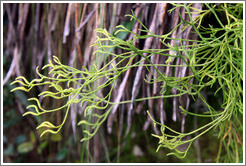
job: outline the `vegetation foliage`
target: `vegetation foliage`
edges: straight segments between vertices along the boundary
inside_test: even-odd
[[[181,159],[186,157],[193,142],[206,133],[213,130],[220,143],[219,149],[216,160],[218,162],[239,162],[242,149],[243,113],[243,90],[242,86],[243,80],[243,33],[242,4],[204,4],[203,9],[196,8],[193,4],[172,4],[172,8],[167,12],[171,13],[180,8],[185,11],[178,16],[181,21],[166,34],[156,34],[151,31],[151,25],[148,29],[135,14],[127,15],[132,23],[139,24],[142,28],[132,30],[123,25],[118,25],[114,34],[103,28],[96,29],[97,39],[93,45],[96,59],[89,67],[83,66],[82,70],[63,64],[56,55],[41,70],[47,69],[49,73],[41,74],[38,66],[35,71],[39,77],[29,81],[23,75],[16,78],[12,85],[18,83],[22,85],[11,90],[12,92],[18,90],[28,92],[38,85],[48,87],[37,96],[52,99],[51,101],[62,100],[64,104],[58,107],[46,109],[37,97],[27,99],[35,103],[27,106],[28,111],[23,116],[31,114],[37,116],[44,114],[65,111],[64,117],[60,124],[44,120],[36,129],[43,128],[41,138],[46,133],[57,134],[62,128],[68,118],[68,113],[75,104],[79,104],[83,112],[84,117],[76,124],[83,127],[82,142],[91,140],[98,132],[103,123],[116,113],[119,105],[130,105],[129,113],[133,108],[132,104],[144,101],[161,100],[167,102],[169,98],[173,100],[173,110],[175,111],[175,104],[179,100],[179,104],[177,115],[173,113],[172,117],[175,122],[176,116],[182,118],[181,131],[172,128],[170,124],[163,121],[159,122],[155,117],[152,108],[145,109],[155,128],[160,128],[160,132],[156,129],[155,134],[151,135],[158,139],[157,154],[161,148],[167,148],[171,151],[166,155],[174,155]],[[159,86],[158,91],[152,96],[139,96],[132,94],[132,98],[128,100],[121,99],[122,84],[118,89],[119,95],[115,96],[113,92],[118,86],[118,81],[122,79],[123,84],[127,80],[123,79],[129,71],[137,70],[143,68],[146,72],[143,80],[151,87]],[[184,132],[184,117],[208,119],[197,128]],[[160,42],[162,47],[156,48],[137,47],[136,42],[151,40]],[[204,92],[211,92],[213,96],[220,96],[220,101],[215,105],[210,103]],[[202,24],[207,17],[213,17],[216,23],[207,26]],[[199,103],[200,100],[201,105],[196,113],[189,103]],[[158,63],[152,58],[157,56],[165,58],[165,63]],[[108,121],[108,132],[113,129]],[[174,37],[175,32],[177,36],[184,34],[182,38]],[[126,35],[132,36],[128,40],[124,40]],[[136,92],[135,80],[132,89]],[[180,150],[183,145],[187,145],[186,149]],[[221,14],[226,18],[222,20]],[[126,133],[130,132],[127,127]],[[99,61],[100,57],[104,62]],[[168,110],[167,106],[163,109]]]

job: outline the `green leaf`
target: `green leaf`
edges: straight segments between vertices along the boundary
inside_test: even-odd
[[[38,146],[37,151],[37,153],[40,155],[42,151],[46,146],[47,148],[48,142],[43,142]]]
[[[17,90],[21,90],[27,92],[28,92],[32,89],[31,88],[27,89],[23,87],[17,87],[13,89],[9,92],[13,92]]]
[[[33,111],[29,111],[23,114],[23,116],[25,116],[29,114],[31,114],[35,116],[38,116],[39,114],[40,113],[31,112]]]
[[[35,144],[36,140],[36,139],[35,135],[33,131],[30,131],[30,139],[33,144]]]
[[[36,129],[43,128],[41,127],[53,128],[57,128],[59,127],[55,126],[51,123],[47,121],[45,121],[39,125]]]
[[[49,133],[56,134],[59,132],[57,131],[55,131],[48,129],[46,130],[44,130],[40,136],[41,138],[45,133]]]
[[[50,138],[51,138],[51,141],[56,142],[58,142],[62,140],[62,137],[60,133],[56,133],[58,134],[52,134]]]
[[[134,24],[134,21],[129,21],[131,22],[128,21],[126,22],[122,22],[122,24],[116,27],[120,28],[124,27],[125,29],[130,30],[131,30]],[[117,33],[116,36],[118,38],[124,40],[127,36],[129,33],[130,32],[119,32],[121,33]]]
[[[21,153],[27,153],[33,150],[34,146],[32,142],[25,142],[21,144],[17,147],[18,152]]]
[[[60,85],[52,83],[51,83],[50,87],[54,87],[58,92],[59,90],[59,92],[63,90],[63,89]]]
[[[31,104],[31,102],[28,102],[28,98],[26,94],[22,91],[14,91],[15,96],[20,100],[23,105],[27,107],[27,106]],[[8,88],[13,89],[17,87],[15,85],[11,85],[11,86],[7,84]],[[30,110],[34,112],[35,111],[32,107]]]

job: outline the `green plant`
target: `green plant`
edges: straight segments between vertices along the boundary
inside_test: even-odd
[[[243,39],[243,28],[242,19],[238,18],[242,9],[242,4],[233,5],[229,4],[223,4],[216,10],[210,4],[205,4],[208,9],[201,11],[198,10],[201,14],[196,18],[194,22],[190,22],[184,21],[185,24],[192,26],[201,39],[192,49],[185,50],[187,47],[180,48],[176,51],[181,51],[185,52],[189,60],[185,62],[190,68],[192,70],[193,76],[178,78],[180,82],[178,87],[183,87],[177,90],[182,90],[186,89],[186,93],[192,96],[197,95],[206,105],[209,111],[205,114],[195,114],[186,110],[181,106],[180,107],[183,111],[185,113],[196,116],[205,117],[211,117],[212,121],[196,130],[188,133],[182,133],[174,131],[167,126],[157,122],[155,123],[161,125],[162,136],[153,135],[160,139],[159,144],[160,144],[157,150],[161,147],[166,147],[170,149],[175,149],[176,152],[170,153],[168,154],[174,154],[180,157],[184,157],[186,154],[189,147],[183,152],[176,149],[177,146],[187,143],[191,144],[194,140],[215,127],[219,127],[218,139],[219,137],[221,139],[221,143],[224,142],[226,137],[231,129],[227,124],[229,122],[241,127],[238,132],[234,127],[234,134],[242,133],[242,123],[243,107],[242,98],[243,90],[242,92],[243,71],[243,63],[242,59],[243,55],[242,49]],[[223,102],[218,111],[209,105],[201,93],[202,88],[215,86],[218,83],[220,87],[216,89],[214,95],[220,91],[223,93]],[[214,14],[221,27],[218,28],[211,26],[207,28],[201,26],[200,23],[196,26],[195,22],[202,21],[204,14],[208,14],[210,13]],[[228,142],[227,149],[231,144],[233,153],[237,154],[234,161],[238,162],[238,147],[237,143],[241,142],[235,135],[233,139],[238,141],[233,145]],[[227,25],[222,24],[215,11],[224,12],[227,19]],[[201,133],[189,140],[181,141],[184,137],[195,133],[199,132]],[[191,77],[198,80],[198,84],[189,83]],[[165,129],[171,131],[176,135],[171,135],[165,134]],[[185,5],[175,5],[185,7],[190,16],[190,8]],[[210,34],[210,37],[202,37],[205,33]],[[170,81],[175,81],[178,79],[174,77]],[[217,161],[219,160],[220,150],[219,151]],[[171,86],[175,84],[174,82],[170,82]],[[197,28],[200,26],[200,32]],[[224,32],[220,35],[218,32]]]
[[[41,104],[37,98],[30,98],[29,101],[35,101],[36,105],[29,105],[27,109],[34,108],[36,112],[30,111],[26,112],[23,116],[30,114],[38,116],[47,113],[51,113],[65,109],[65,116],[61,124],[57,126],[48,121],[42,122],[37,128],[46,128],[41,135],[42,136],[46,133],[51,133],[55,134],[59,132],[66,121],[69,110],[72,104],[88,104],[84,112],[85,119],[81,120],[77,125],[85,125],[84,133],[86,136],[80,140],[85,141],[91,139],[95,134],[111,112],[115,105],[122,104],[131,103],[131,100],[117,102],[112,102],[111,95],[117,79],[125,72],[130,69],[141,66],[145,67],[153,77],[148,77],[144,80],[150,84],[157,83],[162,83],[162,89],[157,96],[135,99],[134,102],[160,98],[166,98],[181,97],[185,95],[189,95],[195,100],[200,99],[207,106],[207,112],[196,114],[187,110],[180,105],[181,112],[194,116],[211,118],[211,122],[202,126],[196,130],[186,133],[176,131],[167,126],[156,121],[149,115],[155,124],[160,126],[162,135],[151,134],[159,140],[159,145],[157,151],[162,147],[166,147],[173,151],[167,155],[175,155],[180,158],[184,158],[194,140],[214,128],[218,128],[218,134],[221,144],[217,159],[218,162],[223,143],[226,148],[230,148],[237,155],[233,157],[237,163],[239,159],[238,152],[238,144],[240,140],[238,136],[242,131],[242,124],[243,106],[242,99],[243,63],[242,59],[243,31],[243,23],[240,17],[242,10],[242,4],[223,4],[218,6],[209,4],[205,4],[208,10],[201,10],[194,8],[190,5],[180,4],[173,4],[175,7],[170,12],[176,8],[179,7],[184,7],[189,18],[185,20],[180,16],[181,22],[171,31],[164,35],[156,35],[149,31],[134,14],[128,16],[140,23],[144,29],[139,29],[144,35],[139,35],[121,25],[117,27],[115,34],[111,34],[105,29],[97,29],[96,32],[100,34],[93,46],[98,49],[93,54],[107,55],[106,65],[100,68],[100,65],[93,65],[89,71],[86,67],[81,70],[62,64],[57,57],[53,56],[54,64],[51,60],[42,69],[50,68],[49,75],[46,76],[40,73],[37,66],[36,72],[41,79],[35,79],[30,82],[25,78],[21,76],[17,78],[12,84],[19,83],[24,86],[15,88],[10,91],[21,90],[28,92],[35,86],[48,85],[50,89],[39,94],[39,96],[48,97],[59,100],[62,99],[66,102],[62,107],[48,109],[42,108]],[[220,85],[213,94],[222,93],[223,101],[219,109],[214,109],[206,100],[201,92],[206,88],[216,88],[215,85]],[[133,43],[138,40],[152,38],[160,38],[160,42],[167,48],[163,49],[139,49]],[[193,39],[177,39],[170,37],[174,31],[180,27],[182,32],[190,28],[190,33],[199,35],[199,40]],[[174,68],[174,70],[185,67],[191,74],[182,77],[169,75],[161,72],[158,67]],[[204,18],[210,14],[214,15],[220,27],[216,27],[210,26],[204,28],[201,24]],[[167,57],[166,64],[154,64],[151,60],[151,56],[155,54]],[[117,33],[133,33],[133,38],[129,40],[125,41],[117,37]],[[226,23],[222,22],[216,13],[222,13],[226,15]],[[227,145],[225,143],[227,135],[230,135],[229,143],[232,137],[237,141]],[[184,151],[178,150],[178,146],[189,143],[188,148]],[[112,48],[119,48],[123,50],[121,54],[116,54],[112,52]],[[179,41],[180,45],[171,46],[168,42],[172,40]],[[178,59],[182,61],[184,65],[177,65],[172,63]],[[104,88],[108,90],[107,95],[103,96],[101,92]],[[175,89],[177,93],[171,94],[169,89]],[[192,138],[188,140],[182,140],[188,136],[193,136]],[[199,14],[195,19],[191,16],[195,13]],[[136,61],[137,56],[143,57],[140,61]],[[101,110],[102,114],[96,113],[97,110]],[[176,54],[168,54],[171,50]],[[149,63],[141,63],[146,60]],[[228,126],[228,122],[234,125]],[[150,68],[154,68],[152,72]],[[195,133],[200,133],[194,136]],[[206,34],[210,35],[208,38]]]

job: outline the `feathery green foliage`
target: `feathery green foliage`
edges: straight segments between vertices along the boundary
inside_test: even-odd
[[[95,29],[100,35],[94,45],[98,48],[96,53],[107,55],[108,59],[107,64],[100,68],[95,65],[89,70],[84,67],[80,70],[64,65],[54,56],[55,65],[51,61],[42,69],[51,68],[49,76],[41,75],[37,67],[36,73],[41,77],[28,82],[24,77],[19,77],[11,84],[18,83],[24,86],[15,88],[11,91],[19,90],[30,91],[34,86],[49,85],[53,90],[41,92],[38,96],[49,97],[56,99],[66,99],[65,105],[49,110],[41,107],[41,104],[37,98],[29,98],[38,104],[29,106],[26,108],[34,108],[36,112],[29,111],[24,114],[39,115],[66,109],[65,117],[61,124],[55,127],[51,122],[45,121],[36,128],[46,128],[41,136],[47,132],[55,134],[60,131],[66,120],[71,104],[82,104],[88,101],[88,105],[84,111],[85,118],[89,116],[96,119],[94,122],[86,120],[81,120],[77,125],[84,125],[88,126],[88,130],[84,130],[85,137],[80,141],[86,141],[93,137],[116,104],[122,104],[131,103],[131,101],[122,101],[118,103],[111,102],[111,94],[117,80],[123,73],[132,68],[143,66],[151,73],[150,67],[153,67],[157,74],[153,79],[144,79],[150,84],[157,82],[162,83],[162,88],[158,96],[135,99],[135,102],[152,99],[161,98],[165,98],[180,97],[187,94],[194,99],[201,99],[207,108],[207,112],[196,114],[187,110],[180,105],[181,112],[189,115],[210,118],[211,122],[193,131],[186,133],[182,133],[174,130],[167,126],[156,121],[149,115],[156,125],[160,125],[161,135],[151,134],[160,140],[157,152],[162,146],[173,151],[167,155],[175,155],[180,158],[184,158],[194,140],[214,128],[218,129],[218,137],[221,141],[220,149],[224,143],[229,132],[232,132],[234,140],[238,140],[238,135],[242,130],[242,126],[243,104],[242,100],[243,92],[242,86],[243,78],[243,22],[240,16],[242,11],[242,4],[222,4],[218,6],[206,4],[207,10],[200,10],[193,8],[189,5],[182,5],[173,4],[175,7],[170,12],[177,7],[184,7],[189,17],[189,21],[185,20],[180,16],[182,21],[170,32],[162,36],[154,34],[148,30],[134,14],[128,15],[131,19],[139,22],[143,28],[138,30],[148,35],[139,35],[121,25],[117,27],[118,29],[115,34],[111,34],[105,29]],[[199,40],[184,39],[180,39],[180,46],[170,46],[169,40],[178,40],[170,37],[173,32],[182,25],[184,29],[191,27],[194,31],[190,32],[199,35]],[[222,93],[223,101],[219,109],[214,109],[206,100],[201,92],[206,88],[216,88],[216,85],[220,85],[213,94]],[[158,38],[166,48],[164,49],[145,49],[141,50],[134,45],[134,41],[142,39],[146,39],[151,37]],[[182,77],[169,76],[157,69],[160,66],[176,68],[181,67],[186,67],[191,71],[190,75]],[[203,27],[201,24],[204,18],[209,14],[214,15],[220,27]],[[166,64],[153,64],[150,58],[155,54],[168,57]],[[133,39],[125,41],[116,37],[116,33],[126,32],[133,35]],[[238,141],[236,143],[225,145],[225,148],[231,147],[235,155],[239,153]],[[142,56],[149,64],[142,64],[141,61],[134,62],[136,56]],[[222,23],[217,13],[224,13],[227,20]],[[178,150],[178,146],[189,143],[188,148],[184,151]],[[175,65],[170,63],[179,58],[185,65]],[[111,51],[112,48],[119,48],[124,51],[120,54],[116,54]],[[171,94],[166,90],[172,88],[177,90],[178,94]],[[100,91],[107,88],[108,92],[106,96],[100,95]],[[195,19],[190,16],[194,11],[199,14]],[[233,130],[228,126],[228,122],[233,123]],[[172,55],[168,54],[171,49],[177,54]],[[102,114],[95,113],[94,110],[102,110]],[[184,140],[188,135],[193,137],[188,140]],[[98,82],[99,86],[93,86],[93,82]],[[237,163],[239,161],[238,155],[234,157]],[[220,150],[216,161],[219,161]],[[79,85],[76,90],[73,85]],[[112,62],[117,60],[116,65]],[[195,132],[199,134],[194,136]],[[186,42],[190,44],[183,44]]]

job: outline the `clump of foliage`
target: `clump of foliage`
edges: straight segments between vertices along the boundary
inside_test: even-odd
[[[199,10],[188,5],[172,4],[176,7],[169,11],[171,12],[178,7],[184,7],[189,17],[189,21],[185,20],[180,16],[182,21],[171,31],[164,35],[156,35],[149,31],[134,14],[127,16],[141,24],[144,29],[139,29],[144,35],[139,35],[121,25],[117,27],[115,34],[111,34],[105,29],[96,29],[95,31],[100,34],[97,40],[93,46],[98,48],[95,54],[102,55],[107,55],[109,61],[102,67],[95,65],[89,70],[85,67],[81,70],[62,64],[57,57],[53,57],[54,64],[50,59],[48,64],[41,69],[50,68],[48,76],[41,74],[37,66],[36,72],[41,79],[35,79],[30,82],[25,78],[21,76],[17,78],[12,84],[19,83],[24,86],[14,88],[12,91],[21,90],[29,92],[34,86],[49,85],[50,89],[39,94],[39,96],[52,98],[58,100],[63,99],[66,103],[58,108],[48,109],[42,108],[40,101],[36,98],[29,98],[30,102],[35,100],[36,104],[28,105],[27,109],[34,108],[35,112],[31,111],[26,112],[24,115],[31,114],[37,116],[47,113],[59,111],[66,108],[65,116],[61,124],[57,126],[48,121],[42,122],[37,128],[45,128],[41,136],[47,133],[51,133],[55,134],[59,132],[65,123],[70,108],[72,104],[88,104],[83,112],[86,119],[80,121],[77,125],[85,125],[84,136],[80,141],[85,141],[91,139],[95,134],[111,112],[115,105],[122,104],[131,103],[131,100],[123,101],[116,103],[112,101],[111,95],[117,79],[125,72],[130,69],[141,66],[145,67],[154,77],[145,79],[149,84],[158,83],[162,84],[161,90],[157,96],[134,99],[134,102],[159,98],[166,98],[181,97],[187,94],[195,100],[200,99],[205,104],[207,111],[199,114],[191,112],[180,106],[182,113],[199,117],[210,118],[212,121],[204,125],[193,131],[186,133],[176,131],[164,124],[159,123],[150,116],[155,124],[160,126],[161,135],[151,134],[160,140],[157,152],[162,146],[173,151],[167,155],[175,155],[180,158],[184,158],[194,140],[201,136],[212,129],[217,129],[220,142],[220,147],[217,159],[219,162],[222,146],[228,150],[228,155],[237,162],[239,161],[239,153],[240,149],[238,145],[241,143],[239,135],[242,135],[242,126],[243,104],[242,100],[243,92],[242,86],[243,78],[243,37],[242,4],[222,4],[218,6],[209,4],[205,4],[207,10]],[[180,39],[180,46],[176,45],[172,46],[168,44],[170,40],[178,40],[171,37],[172,33],[182,25],[183,29],[192,28],[194,34],[199,35],[199,40],[184,39]],[[218,93],[222,94],[223,101],[218,109],[214,109],[206,100],[201,92],[206,88],[216,88],[216,84],[220,86],[215,90],[214,95]],[[159,39],[166,49],[139,49],[133,43],[138,40],[151,38],[151,37]],[[180,77],[165,74],[158,69],[159,66],[166,67],[172,67],[174,70],[180,67],[187,68],[191,73],[191,75]],[[213,14],[220,27],[203,27],[201,24],[204,18]],[[166,64],[154,64],[150,57],[157,54],[168,57]],[[133,34],[133,38],[129,40],[125,41],[117,37],[117,34],[124,32]],[[116,54],[112,52],[112,48],[120,48],[124,51],[120,54]],[[188,143],[188,148],[184,151],[177,150],[179,146]],[[171,63],[179,58],[185,65],[176,65]],[[222,22],[217,13],[223,13],[226,17],[226,21]],[[105,89],[108,91],[106,96],[101,95],[101,91]],[[198,13],[197,18],[192,18],[191,13]],[[174,89],[178,92],[172,95],[169,89]],[[136,56],[142,56],[141,60],[135,62]],[[102,110],[101,115],[95,110]],[[176,54],[169,55],[170,50]],[[183,139],[189,136],[192,137],[187,140]],[[146,60],[149,63],[141,63]],[[151,66],[155,72],[151,71]]]

